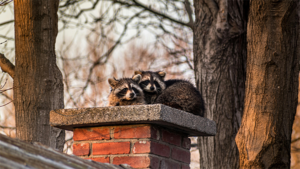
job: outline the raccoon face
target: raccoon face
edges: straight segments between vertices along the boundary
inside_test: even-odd
[[[136,99],[136,98],[139,93],[139,89],[138,91],[137,87],[132,84],[127,84],[123,85],[120,89],[119,87],[115,92],[116,95],[119,99],[124,100],[132,100]]]
[[[160,72],[142,71],[135,71],[135,75],[133,77],[140,75],[142,76],[141,80],[139,82],[140,87],[145,91],[151,93],[159,93],[163,90],[165,89],[164,76],[165,78],[165,72]]]
[[[121,100],[135,100],[137,96],[140,96],[143,91],[142,90],[137,83],[141,78],[141,76],[138,76],[131,79],[129,78],[123,78],[119,80],[113,79],[109,79],[108,81],[112,89],[112,91],[111,92]]]

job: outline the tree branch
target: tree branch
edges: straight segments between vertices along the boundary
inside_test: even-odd
[[[124,28],[122,33],[119,37],[117,41],[115,43],[109,50],[96,60],[93,64],[89,69],[89,72],[87,80],[84,86],[80,95],[83,96],[84,93],[88,86],[91,81],[91,78],[93,71],[96,67],[97,66],[106,63],[108,61],[109,57],[116,47],[120,44],[122,39],[125,35],[126,32],[128,28],[129,23],[135,18],[141,15],[145,10],[142,10],[134,15],[125,23]],[[102,59],[106,59],[105,60],[101,62]]]
[[[14,40],[14,38],[9,37],[2,35],[0,35],[0,39],[1,38],[8,40]]]
[[[4,6],[13,1],[14,0],[5,0],[1,2],[0,1],[0,6]]]
[[[178,24],[189,27],[192,29],[193,29],[193,23],[192,25],[189,21],[189,23],[186,23],[171,17],[171,16],[166,15],[157,11],[156,10],[146,6],[146,5],[143,4],[136,0],[132,0],[134,4],[128,3],[129,2],[124,2],[116,0],[113,0],[113,3],[116,3],[127,6],[131,6],[140,7],[147,11],[156,15],[165,18],[163,19],[167,19]]]
[[[191,4],[190,4],[189,0],[185,0],[184,4],[185,6],[185,8],[187,12],[189,19],[189,23],[187,23],[191,25],[194,26],[194,22],[192,16],[193,12],[191,8]],[[193,27],[192,28],[193,30]]]
[[[7,95],[2,92],[0,92],[0,95],[4,96],[5,98],[11,101],[13,99],[11,98]]]
[[[62,8],[70,6],[68,5],[73,5],[78,2],[80,1],[78,0],[73,0],[75,1],[69,0],[66,2],[65,3],[65,4],[59,6],[59,8]]]
[[[13,129],[11,130],[16,129],[15,127],[11,127],[5,126],[0,125],[0,128],[5,129]]]
[[[1,26],[15,22],[13,21],[15,20],[11,20],[4,22],[0,23],[0,27]]]
[[[7,73],[13,78],[14,78],[15,68],[15,67],[4,55],[0,53],[0,67],[2,70],[2,71]]]
[[[95,2],[92,6],[92,7],[84,9],[82,9],[79,11],[80,12],[75,15],[70,15],[66,14],[62,11],[61,10],[62,15],[67,16],[65,17],[76,18],[77,19],[81,14],[87,11],[89,11],[94,10],[97,5],[99,2],[99,0],[95,1]]]

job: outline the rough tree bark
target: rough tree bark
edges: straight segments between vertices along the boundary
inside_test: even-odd
[[[235,143],[235,137],[240,125],[243,111],[246,73],[245,71],[246,59],[246,32],[248,1],[240,0],[200,0],[194,2],[196,19],[194,29],[194,62],[196,83],[203,96],[206,107],[205,117],[215,121],[217,124],[217,135],[214,137],[199,137],[198,144],[200,155],[200,168],[207,169],[222,169],[220,168],[231,169],[238,168],[238,150]]]
[[[249,14],[248,31],[247,35],[248,45],[247,77],[246,86],[245,109],[241,127],[237,135],[236,140],[240,155],[240,167],[257,169],[262,168],[290,168],[290,150],[292,126],[296,109],[297,102],[298,72],[299,44],[297,44],[297,38],[299,35],[298,22],[298,18],[296,14],[297,0],[274,0],[272,1],[258,0],[256,1],[251,1]]]
[[[25,1],[21,0],[14,0],[15,24],[15,48],[16,52],[14,86],[14,101],[16,116],[16,134],[19,139],[29,142],[39,142],[56,149],[62,150],[63,148],[65,134],[64,131],[50,127],[49,122],[49,114],[50,110],[64,108],[63,95],[63,85],[61,73],[56,64],[55,48],[55,44],[57,32],[57,24],[58,20],[57,13],[59,1],[57,0],[29,0]]]

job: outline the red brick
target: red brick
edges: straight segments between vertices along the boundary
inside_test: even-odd
[[[89,159],[97,162],[104,163],[110,163],[110,161],[109,157],[96,157],[94,158],[86,158],[84,159]]]
[[[114,137],[115,139],[128,138],[150,138],[152,137],[154,133],[153,134],[152,127],[150,126],[124,126],[120,127],[116,127],[114,130]]]
[[[138,141],[134,143],[133,150],[132,152],[135,154],[146,153],[150,153],[150,141]]]
[[[183,164],[181,168],[182,169],[190,169],[189,165],[185,165]]]
[[[174,147],[172,150],[172,158],[179,161],[189,164],[190,162],[190,152],[187,150],[185,150],[177,148]]]
[[[149,153],[157,155],[166,157],[170,157],[170,149],[169,145],[163,144],[157,142],[149,141],[139,141],[135,143],[133,147],[133,153],[136,154],[145,153]]]
[[[170,160],[162,160],[161,165],[161,169],[181,169],[181,164]]]
[[[170,157],[170,147],[167,145],[156,142],[151,142],[151,153],[161,156],[168,157]]]
[[[122,164],[127,164],[134,168],[146,168],[150,166],[150,158],[146,156],[127,156],[123,157],[115,157],[113,160],[113,164],[117,165]]]
[[[171,132],[164,130],[162,132],[162,140],[166,142],[177,146],[181,146],[181,135],[177,134],[173,133],[175,132]]]
[[[110,142],[106,143],[93,143],[92,146],[92,154],[95,155],[99,155],[116,154],[129,154],[130,152],[130,142]]]
[[[150,167],[148,168],[155,169],[161,169],[160,166],[160,158],[159,157],[151,156],[150,157],[150,161],[151,159],[150,163]]]
[[[182,147],[189,150],[191,147],[191,142],[190,138],[186,137],[183,137],[182,143]]]
[[[74,130],[73,139],[74,141],[89,140],[106,140],[110,139],[110,128],[98,128],[80,129],[78,128]]]
[[[89,155],[90,147],[89,143],[79,143],[77,144],[73,144],[73,154],[78,156],[85,155]]]
[[[156,140],[160,140],[160,130],[158,128],[154,127],[152,127],[151,130],[151,138],[155,139]]]

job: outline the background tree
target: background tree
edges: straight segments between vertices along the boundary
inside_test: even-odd
[[[49,112],[54,109],[64,108],[63,95],[63,86],[61,73],[56,64],[55,48],[55,44],[57,33],[57,24],[58,20],[57,13],[59,0],[47,0],[43,1],[33,0],[28,1],[14,0],[15,14],[15,46],[16,56],[14,82],[14,101],[16,116],[16,134],[19,139],[29,142],[40,142],[53,148],[62,150],[64,142],[65,135],[63,130],[50,127],[49,122]]]
[[[239,128],[243,114],[246,71],[245,67],[246,61],[246,31],[247,17],[248,1],[238,0],[223,0],[219,1],[209,0],[211,1],[202,0],[195,2],[195,13],[196,19],[194,29],[194,62],[196,82],[197,86],[203,95],[206,107],[205,117],[214,120],[217,125],[217,134],[213,137],[199,137],[198,141],[200,156],[200,168],[220,169],[223,168],[239,168],[238,158],[239,160],[238,150],[235,141],[235,137]]]
[[[300,166],[300,160],[299,162],[300,156],[300,98],[299,96],[300,92],[299,87],[300,89],[300,85],[298,85],[298,102],[297,109],[293,125],[292,137],[291,144],[291,169],[298,169]],[[300,36],[298,36],[298,44],[300,44]],[[300,79],[300,76],[299,77]]]
[[[297,1],[284,0],[280,1],[268,1],[261,0],[257,1],[251,1],[250,6],[248,29],[247,37],[248,43],[247,79],[246,86],[245,109],[241,127],[236,138],[240,154],[240,168],[290,168],[290,151],[292,127],[296,111],[299,67],[298,63],[300,54],[298,38],[299,34],[297,10]]]

